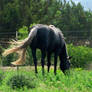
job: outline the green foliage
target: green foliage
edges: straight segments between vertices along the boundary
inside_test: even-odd
[[[27,37],[28,35],[28,28],[25,26],[24,26],[18,30],[19,36],[18,34],[18,39],[23,39]]]
[[[5,49],[2,47],[2,50],[0,58],[0,65],[5,66],[11,66],[11,62],[16,60],[18,57],[16,53],[10,54],[7,56],[6,57],[2,56],[2,52],[3,53]],[[8,46],[8,48],[9,48],[9,47]]]
[[[92,48],[84,46],[75,46],[71,44],[69,44],[68,46],[67,44],[67,49],[69,56],[73,56],[72,57],[70,60],[71,63],[71,67],[80,67],[84,68],[88,66],[88,64],[91,64],[92,58]],[[27,61],[26,59],[27,65],[29,64],[34,65],[32,55],[31,50],[29,47],[27,50]],[[40,50],[37,50],[37,54],[35,55],[37,55],[38,65],[40,64],[41,66],[41,54]],[[52,64],[54,64],[54,59],[53,61],[54,58],[52,54],[51,63]],[[60,61],[58,59],[58,65]],[[47,64],[47,59],[46,62]]]
[[[18,34],[19,32],[18,37],[19,40],[24,39],[27,37],[28,37],[28,31],[29,31],[27,26],[23,26],[23,27],[18,29]],[[31,27],[35,25],[37,24],[34,23],[29,26]]]
[[[12,61],[16,61],[14,60],[17,59],[17,55],[15,54],[11,54],[5,57],[2,57],[2,65],[5,66],[10,66]]]
[[[34,81],[35,79],[31,77],[30,78],[24,75],[20,75],[18,74],[13,76],[8,80],[7,85],[9,85],[11,88],[16,89],[20,88],[18,89],[26,87],[29,88],[35,88],[36,87],[36,83],[35,82],[37,81]]]
[[[31,24],[30,23],[30,27],[32,27],[37,24],[35,23]]]
[[[83,7],[80,3],[76,4],[71,0],[70,2],[66,2],[66,0],[62,1],[63,0],[39,0],[41,1],[34,0],[36,1],[30,0],[16,0],[6,1],[1,0],[0,3],[0,30],[7,31],[15,31],[22,27],[22,26],[26,26],[29,27],[31,23],[32,24],[35,23],[49,24],[53,24],[58,27],[63,31],[69,31],[71,36],[72,34],[73,36],[72,30],[76,31],[80,30],[80,31],[84,30],[85,31],[81,34],[84,36],[88,37],[88,36],[91,32],[92,28],[91,23],[92,25],[92,11],[85,11]],[[85,30],[87,30],[89,31],[87,34]],[[79,35],[79,34],[80,33],[76,34]],[[26,37],[25,35],[24,38]],[[25,30],[25,27],[24,28]]]
[[[0,69],[0,85],[1,85],[4,78],[4,74]]]
[[[45,70],[45,75],[43,76],[41,71],[41,67],[39,67],[39,71],[37,75],[35,77],[35,73],[32,72],[34,72],[33,70],[29,71],[25,70],[26,71],[22,70],[19,70],[17,75],[16,72],[17,71],[9,71],[5,72],[6,76],[3,81],[2,87],[1,85],[0,87],[0,91],[7,92],[5,91],[10,92],[68,92],[66,91],[71,92],[91,92],[92,90],[92,71],[83,70],[80,68],[72,69],[70,70],[70,74],[66,75],[65,75],[59,70],[57,70],[57,75],[55,76],[53,72],[54,72],[52,68],[50,71],[50,73],[47,73]],[[27,82],[23,82],[28,80],[27,79],[29,80],[27,85],[32,82],[33,82],[33,80],[30,81],[30,77],[31,79],[33,78],[34,80],[34,77],[36,81],[34,81],[35,82],[31,85],[33,86],[34,85],[35,87],[36,88],[30,88],[32,87],[27,88],[27,86],[23,88],[21,87],[17,89],[16,90],[11,88],[10,86],[13,82],[9,80],[12,79],[14,81],[14,86],[15,84],[17,88],[18,85],[18,87],[23,84]],[[9,85],[7,85],[7,81],[8,82],[12,83]],[[20,81],[21,79],[22,80],[21,83],[23,83],[19,85]],[[34,84],[36,83],[38,85],[36,86]],[[19,81],[16,81],[15,83],[15,80],[19,80]]]
[[[69,44],[68,46],[67,44],[67,49],[69,56],[72,56],[71,61],[70,59],[71,63],[71,67],[82,67],[83,68],[88,67],[89,64],[91,64],[92,58],[92,48],[84,46],[75,46],[71,44]],[[17,58],[17,54],[10,54],[12,55],[8,55],[7,57],[1,57],[1,63],[3,66],[7,66],[11,65],[11,62],[17,60],[18,56]],[[26,64],[24,65],[34,65],[33,58],[32,54],[31,49],[30,47],[27,48],[26,57]],[[41,51],[38,49],[36,54],[37,56],[38,65],[41,65]],[[54,63],[53,56],[52,54],[51,62],[52,66]],[[59,60],[58,58],[58,65],[60,61]],[[46,65],[47,63],[47,59],[45,63]]]
[[[3,50],[4,50],[2,46],[0,46],[0,65],[2,65],[2,54]]]
[[[91,48],[84,46],[75,46],[71,44],[69,45],[67,45],[68,52],[71,57],[72,55],[72,59],[70,60],[73,67],[81,67],[84,68],[82,67],[87,67],[87,65],[91,63],[92,59],[92,48]]]
[[[24,65],[34,65],[33,58],[32,54],[31,49],[30,47],[27,48],[26,59],[26,64]],[[41,51],[39,50],[37,50],[36,55],[37,55],[37,59],[38,65],[41,65]]]

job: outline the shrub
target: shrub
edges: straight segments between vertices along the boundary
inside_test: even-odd
[[[18,38],[19,39],[25,39],[28,35],[28,28],[25,26],[24,26],[18,30],[19,35]]]
[[[84,46],[74,46],[73,44],[69,44],[68,46],[67,44],[67,48],[69,56],[73,56],[72,57],[71,61],[70,59],[72,67],[79,67],[84,68],[89,64],[91,63],[92,59],[92,48],[91,48]],[[30,65],[34,65],[33,61],[32,57],[33,59],[32,55],[31,50],[29,47],[27,50],[27,57],[26,61],[27,65],[32,64]],[[37,56],[38,64],[41,64],[41,54],[40,50],[37,50]],[[54,58],[52,54],[51,63],[52,65],[54,62],[53,58]],[[58,63],[60,62],[59,60]]]
[[[5,66],[10,66],[12,64],[10,63],[16,60],[18,58],[16,53],[11,53],[13,54],[9,54],[8,56],[2,58],[2,65]]]
[[[18,74],[13,76],[8,80],[7,84],[13,89],[24,88],[24,87],[31,88],[35,88],[36,87],[36,83],[35,78],[31,77],[33,78],[30,77],[30,78],[24,75],[20,75]]]
[[[91,48],[84,46],[75,46],[71,44],[69,45],[67,45],[68,52],[71,57],[72,55],[72,59],[70,60],[73,67],[79,67],[83,68],[87,66],[87,64],[91,63],[92,59],[92,48]]]
[[[4,66],[10,66],[12,61],[14,61],[17,57],[17,55],[15,54],[11,54],[5,57],[2,56],[2,52],[3,53],[5,49],[1,46],[0,47],[0,64]],[[8,45],[7,47],[9,47]]]
[[[4,78],[4,74],[1,70],[0,72],[0,85],[1,85]]]
[[[2,63],[2,54],[3,50],[2,46],[0,46],[0,66]]]

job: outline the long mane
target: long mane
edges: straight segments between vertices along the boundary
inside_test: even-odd
[[[59,33],[64,40],[64,36],[61,30],[53,25],[49,25],[50,28],[57,33]]]

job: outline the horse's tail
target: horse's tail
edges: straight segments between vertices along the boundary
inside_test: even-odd
[[[5,50],[3,54],[1,55],[6,56],[9,54],[16,52],[18,52],[19,58],[17,61],[12,62],[13,65],[20,65],[25,63],[24,60],[25,62],[25,58],[26,54],[25,56],[26,52],[26,48],[30,43],[31,45],[32,39],[36,36],[37,30],[36,26],[35,28],[32,29],[28,37],[25,39],[19,42],[20,41],[16,41],[14,44],[18,46],[16,48],[16,46],[10,49]]]

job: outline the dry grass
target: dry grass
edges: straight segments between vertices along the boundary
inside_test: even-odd
[[[2,67],[1,65],[0,70],[6,71],[17,70],[17,66],[12,66]],[[18,66],[19,69],[23,70],[34,71],[35,70],[35,66]],[[50,69],[53,69],[54,67],[55,66],[51,66]],[[45,66],[45,69],[47,69],[47,66]],[[42,66],[37,66],[40,67]]]

